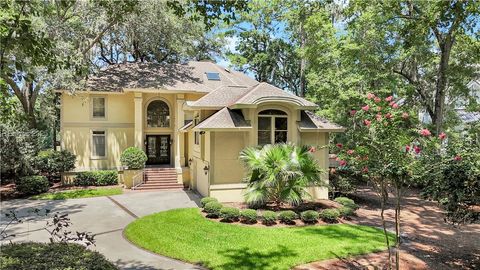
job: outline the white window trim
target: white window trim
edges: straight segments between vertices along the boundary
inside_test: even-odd
[[[107,118],[108,112],[108,100],[107,95],[91,95],[90,98],[90,119],[93,121],[103,121],[108,120],[108,116]],[[105,113],[104,117],[95,117],[93,114],[94,110],[93,109],[94,98],[103,98],[104,100],[104,107]]]
[[[105,129],[92,129],[90,132],[90,146],[91,144],[90,153],[90,159],[93,160],[100,160],[107,159],[108,153],[108,147],[107,130]],[[93,137],[96,136],[100,136],[92,134],[96,131],[99,132],[104,132],[105,142],[105,156],[97,156],[93,155],[94,143]]]
[[[288,128],[288,114],[286,115],[274,115],[266,114],[268,115],[260,114],[260,112],[257,116],[257,145],[260,145],[258,136],[258,132],[261,131],[267,131],[265,130],[260,130],[258,124],[259,126],[259,123],[258,118],[263,117],[269,117],[271,122],[270,125],[270,144],[275,144],[275,131],[282,131],[287,132],[287,142],[288,140],[289,131]],[[275,127],[275,119],[278,118],[286,118],[287,120],[287,130],[276,130]]]

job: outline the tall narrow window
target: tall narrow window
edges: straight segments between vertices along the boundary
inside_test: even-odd
[[[200,140],[199,138],[200,136],[198,131],[195,131],[194,134],[194,143],[195,145],[199,145],[200,144]],[[195,118],[194,121],[194,125],[195,127],[198,123],[198,118]]]
[[[92,117],[95,118],[105,118],[106,114],[106,105],[105,107],[106,102],[105,97],[93,97],[92,100]]]
[[[93,131],[92,134],[92,156],[95,157],[105,157],[106,155],[106,136],[105,131]]]
[[[266,110],[259,113],[258,118],[258,144],[261,145],[280,143],[284,143],[287,142],[288,126],[288,117],[286,113],[282,111],[278,110]]]
[[[159,100],[157,100],[150,103],[147,108],[147,126],[150,127],[169,127],[170,125],[170,121],[169,108],[166,102]]]

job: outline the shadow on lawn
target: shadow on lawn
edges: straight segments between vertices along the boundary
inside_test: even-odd
[[[220,254],[227,258],[228,261],[223,264],[217,266],[216,268],[223,269],[243,269],[247,270],[254,269],[274,269],[274,265],[279,259],[289,257],[293,257],[298,255],[298,253],[284,246],[279,246],[276,250],[265,252],[250,251],[248,248],[230,249],[220,252]],[[212,266],[204,265],[208,268]]]

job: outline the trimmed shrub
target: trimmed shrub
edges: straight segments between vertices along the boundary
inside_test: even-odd
[[[49,149],[50,150],[40,151],[35,158],[35,168],[41,173],[49,176],[50,177],[57,176],[61,173],[67,171],[73,170],[75,167],[75,163],[76,159],[75,155],[66,150],[56,151]]]
[[[326,209],[320,212],[320,218],[324,221],[330,223],[332,223],[337,222],[339,217],[340,217],[340,213],[339,210],[335,209]]]
[[[319,217],[319,213],[317,211],[313,210],[309,210],[302,212],[300,215],[301,220],[305,223],[315,223],[317,222]]]
[[[358,209],[359,208],[357,204],[355,204],[354,200],[351,199],[346,197],[338,197],[337,199],[336,197],[334,201],[346,207],[348,207],[354,210]]]
[[[210,202],[217,202],[219,201],[215,198],[211,197],[205,197],[201,199],[200,202],[202,207],[205,207],[206,204]]]
[[[210,202],[205,205],[204,210],[207,213],[207,217],[215,218],[219,216],[220,215],[220,211],[223,207],[223,205],[221,203],[213,201],[214,202]]]
[[[94,171],[80,172],[75,176],[74,185],[79,186],[97,186],[118,185],[118,178],[117,171],[113,170],[105,170],[103,171]]]
[[[18,243],[2,245],[2,250],[0,254],[0,263],[2,270],[33,269],[96,269],[112,270],[119,269],[106,259],[103,255],[98,252],[89,250],[82,245],[70,243],[47,243],[30,242],[26,243]]]
[[[281,211],[278,215],[278,220],[286,224],[291,224],[295,222],[293,221],[297,218],[297,214],[294,211],[288,210],[284,211]]]
[[[257,214],[256,210],[252,209],[246,209],[241,212],[241,218],[242,222],[252,224],[257,222]]]
[[[349,207],[343,206],[338,209],[338,210],[340,214],[340,216],[344,218],[348,218],[355,215],[355,210]]]
[[[21,178],[16,181],[16,187],[17,191],[23,194],[28,195],[34,195],[46,192],[48,191],[50,185],[49,182],[47,178],[43,176],[26,176]]]
[[[272,225],[276,223],[277,217],[276,213],[272,211],[264,211],[262,214],[262,219],[264,224],[267,225]]]
[[[236,208],[230,207],[223,207],[220,211],[220,216],[224,222],[231,222],[236,221],[239,219],[240,215],[240,210]]]
[[[123,166],[126,166],[131,170],[141,169],[144,168],[145,164],[148,159],[148,158],[144,151],[136,147],[129,147],[123,151],[121,155],[120,160]]]

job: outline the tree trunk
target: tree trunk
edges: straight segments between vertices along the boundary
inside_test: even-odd
[[[395,217],[395,222],[396,240],[395,261],[396,265],[396,269],[399,270],[400,268],[400,254],[401,236],[400,223],[401,197],[401,187],[398,183],[395,188],[396,188],[396,196]]]
[[[306,92],[306,74],[305,76],[306,70],[306,60],[304,55],[301,56],[300,65],[300,79],[299,92],[299,96],[304,97]],[[300,26],[300,49],[303,53],[306,43],[306,36],[304,28],[304,20],[302,20]]]
[[[435,97],[434,114],[432,121],[435,127],[435,133],[438,134],[442,131],[442,126],[444,118],[444,111],[445,101],[447,82],[447,72],[449,64],[450,54],[453,42],[452,38],[447,38],[445,42],[439,44],[440,46],[441,54],[437,78]]]
[[[385,184],[382,183],[380,186],[381,190],[380,189],[381,199],[381,215],[382,225],[385,237],[388,253],[387,269],[391,270],[391,252],[386,224],[384,213],[386,205],[388,198],[388,193],[386,189]]]

